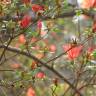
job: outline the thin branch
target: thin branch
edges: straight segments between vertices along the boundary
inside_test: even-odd
[[[76,16],[76,11],[74,10],[70,10],[72,11],[68,11],[61,14],[55,16],[55,18],[60,18],[73,17],[75,14]],[[9,21],[10,20],[17,21],[18,18],[20,21],[21,17],[21,15],[19,19],[19,17],[17,18],[18,17],[8,16],[1,16],[0,19],[0,21],[4,20]],[[82,14],[89,15],[87,16],[94,17],[95,14],[96,16],[95,12],[88,11],[84,9],[80,9],[82,10]],[[52,17],[48,16],[42,16],[41,19],[44,20],[52,19]],[[37,21],[37,19],[32,19],[32,22]],[[77,10],[77,9],[76,8],[76,10]]]
[[[0,62],[5,54],[7,48],[11,43],[13,38],[10,38],[10,39],[7,45],[4,49],[0,57]],[[1,62],[0,64],[1,66]]]
[[[66,51],[53,58],[47,61],[46,63],[49,63],[56,60],[61,57],[73,48],[76,46],[73,46]],[[93,37],[89,37],[84,40],[84,41],[79,44],[80,45],[84,46],[85,43],[90,40],[90,38],[94,37],[92,36]],[[94,34],[95,34],[95,33],[94,32]]]
[[[8,46],[8,48],[6,45],[0,45],[0,48],[6,48],[7,47],[7,52],[8,51],[9,51],[23,55],[35,60],[36,61],[51,71],[55,74],[60,78],[66,82],[68,84],[69,84],[72,89],[74,89],[74,91],[80,95],[81,96],[82,96],[80,92],[72,85],[74,84],[72,84],[64,77],[58,72],[49,66],[44,62],[40,60],[33,55],[32,54],[28,54],[28,52],[20,50],[19,48],[16,48]]]

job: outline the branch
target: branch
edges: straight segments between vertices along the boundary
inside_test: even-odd
[[[73,17],[75,14],[76,16],[76,10],[74,9],[75,10],[68,11],[61,14],[55,16],[54,18],[60,18]],[[10,16],[9,15],[5,16],[0,16],[0,21],[5,20],[9,21],[10,20],[16,21],[21,19],[23,15],[18,17],[14,16]],[[88,16],[93,17],[96,15],[95,12],[82,9],[80,10],[82,10],[82,14],[84,14]],[[42,16],[41,19],[44,20],[52,19],[52,17],[50,16],[44,16],[46,17]],[[32,22],[37,21],[37,18],[33,19],[32,18]]]
[[[60,78],[65,81],[68,85],[70,85],[71,88],[75,90],[74,91],[80,95],[81,96],[82,96],[80,92],[72,85],[74,84],[72,84],[64,77],[58,72],[52,68],[42,61],[37,58],[33,55],[28,53],[29,52],[23,51],[21,49],[9,46],[8,47],[6,45],[0,45],[1,50],[2,48],[6,48],[6,47],[8,48],[5,50],[9,51],[20,54],[21,55],[27,56],[28,57],[36,61],[41,64],[41,65],[45,67],[55,74]]]

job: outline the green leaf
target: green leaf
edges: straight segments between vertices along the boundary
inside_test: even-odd
[[[62,31],[58,28],[54,28],[53,31],[59,33],[57,32],[61,32]]]
[[[76,10],[76,15],[79,16],[82,14],[82,10]]]
[[[96,50],[94,50],[92,54],[93,57],[96,58]]]

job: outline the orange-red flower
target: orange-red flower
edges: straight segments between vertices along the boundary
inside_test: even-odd
[[[55,53],[57,49],[55,45],[53,44],[49,46],[49,51],[53,53]]]
[[[19,43],[24,44],[25,44],[26,40],[24,34],[21,34],[19,37]]]
[[[21,28],[25,28],[29,25],[31,21],[31,17],[27,15],[25,16],[24,16],[20,23]]]
[[[31,87],[29,88],[28,88],[26,96],[36,96],[35,90]]]
[[[37,78],[42,79],[46,76],[45,75],[43,72],[38,72],[36,75]]]
[[[32,9],[34,12],[43,11],[44,11],[44,6],[39,5],[35,4],[32,5]]]
[[[95,8],[96,6],[96,0],[83,0],[82,2],[82,6],[81,4],[82,8],[90,9],[88,8]]]
[[[81,46],[76,46],[71,49],[72,46],[69,44],[63,46],[64,51],[67,51],[68,57],[70,60],[73,60],[79,56],[81,51],[83,47],[84,46],[79,45]]]

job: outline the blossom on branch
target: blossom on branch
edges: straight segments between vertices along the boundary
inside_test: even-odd
[[[31,21],[31,17],[27,15],[25,16],[24,16],[20,23],[20,27],[22,28],[26,28],[30,23]]]
[[[26,40],[24,34],[21,34],[19,37],[19,41],[18,39],[19,43],[24,44],[25,44]]]
[[[43,11],[44,11],[44,6],[39,5],[35,4],[33,4],[32,7],[32,11],[36,12]]]
[[[63,45],[64,52],[65,51],[66,51],[68,55],[68,59],[73,60],[79,56],[83,47],[84,46],[78,45],[80,46],[74,46],[74,47],[70,45],[72,44],[66,44],[68,45]],[[72,47],[73,47],[73,48],[72,49]]]
[[[28,88],[26,96],[36,96],[35,90],[31,87],[29,88]]]
[[[46,75],[42,72],[38,72],[36,75],[36,78],[41,79],[43,79],[45,76]]]

